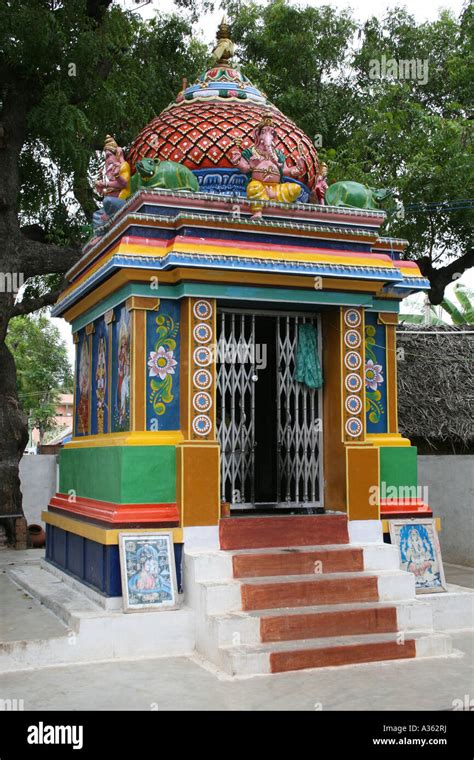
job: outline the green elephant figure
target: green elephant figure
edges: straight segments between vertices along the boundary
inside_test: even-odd
[[[141,189],[148,188],[160,188],[180,191],[184,190],[198,192],[199,188],[198,180],[191,170],[182,164],[172,161],[149,158],[144,158],[137,162],[135,172],[132,176],[130,182],[131,195]]]
[[[394,191],[390,189],[380,189],[370,188],[360,183],[353,181],[339,181],[329,186],[326,191],[324,196],[325,204],[333,206],[380,210],[380,204],[393,196]]]

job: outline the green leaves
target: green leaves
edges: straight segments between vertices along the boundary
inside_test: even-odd
[[[36,317],[22,316],[10,320],[6,341],[15,359],[17,374],[18,393],[21,406],[30,416],[30,422],[44,432],[52,425],[59,393],[62,390],[67,392],[72,389],[73,379],[65,345],[56,326],[43,314]]]

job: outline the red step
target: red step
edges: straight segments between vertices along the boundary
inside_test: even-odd
[[[244,578],[307,574],[317,573],[352,572],[364,570],[363,551],[359,548],[322,549],[306,550],[302,548],[287,548],[273,552],[240,554],[233,555],[233,578]]]
[[[312,649],[274,652],[270,653],[270,669],[272,673],[322,667],[343,665],[388,660],[412,658],[416,656],[415,640],[407,640],[402,644],[395,641],[387,642],[375,642],[363,644],[351,644],[334,647],[324,647]]]
[[[220,546],[222,550],[233,550],[281,547],[313,546],[339,544],[345,544],[349,543],[347,524],[347,517],[343,515],[293,515],[291,516],[265,517],[247,517],[225,518],[219,521],[219,528]]]
[[[263,616],[260,623],[261,642],[284,641],[336,636],[397,632],[397,612],[395,607],[387,607],[371,608],[373,607],[339,611],[273,615]]]
[[[277,582],[267,582],[243,583],[241,587],[242,610],[257,610],[274,608],[295,607],[356,602],[378,601],[378,585],[376,576],[328,577],[320,575],[310,578],[304,575],[301,580],[296,577],[281,580]]]

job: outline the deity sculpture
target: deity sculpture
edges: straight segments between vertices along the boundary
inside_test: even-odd
[[[325,203],[325,194],[328,187],[327,179],[328,169],[327,164],[321,163],[313,188],[311,196],[311,200],[316,203],[322,205]]]
[[[130,194],[130,164],[125,160],[123,150],[110,135],[106,135],[104,147],[105,162],[101,178],[95,184],[96,191],[104,198],[102,207],[93,213],[93,225],[94,229],[104,224],[120,208],[124,205],[125,200]]]
[[[263,205],[254,201],[265,200],[272,200],[289,203],[296,201],[301,193],[301,185],[291,182],[283,182],[283,176],[296,178],[303,175],[306,167],[301,155],[296,158],[296,166],[289,165],[284,154],[274,147],[275,130],[271,113],[266,113],[253,132],[254,144],[250,147],[243,150],[236,148],[230,153],[230,160],[238,169],[249,177],[247,188],[247,197],[252,201],[251,206],[253,213],[252,219],[261,218]]]

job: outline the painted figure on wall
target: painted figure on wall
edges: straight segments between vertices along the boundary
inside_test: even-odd
[[[272,200],[289,203],[296,201],[301,194],[301,186],[293,182],[283,182],[283,177],[298,177],[303,175],[306,167],[301,155],[296,158],[296,166],[290,166],[287,162],[285,155],[274,147],[275,129],[270,112],[263,117],[253,133],[254,143],[250,148],[242,150],[235,148],[230,155],[230,160],[239,170],[248,176],[247,197],[252,201],[251,208],[254,213],[252,219],[261,217],[263,206],[257,202],[261,200]]]
[[[104,424],[105,402],[107,386],[107,349],[105,336],[101,336],[99,340],[97,358],[97,363],[95,376],[96,384],[96,399],[97,421],[97,433],[104,433]]]
[[[117,373],[115,407],[115,430],[129,430],[130,408],[130,316],[126,308],[123,308],[120,319],[117,326],[118,339],[117,348]]]
[[[105,161],[101,178],[95,184],[96,191],[104,198],[102,207],[93,213],[93,225],[94,229],[102,225],[109,220],[118,209],[122,207],[126,199],[130,194],[130,164],[125,160],[123,149],[119,147],[113,137],[107,134],[104,147]]]
[[[78,434],[86,436],[89,432],[89,415],[90,405],[89,401],[90,379],[90,362],[89,341],[87,336],[84,336],[80,350],[80,356],[78,386],[79,397],[78,404]]]

